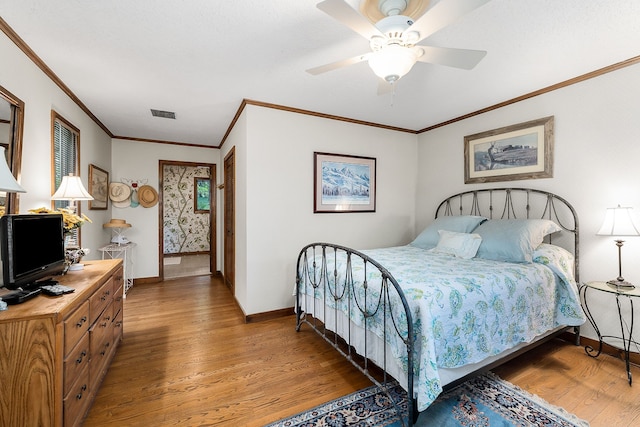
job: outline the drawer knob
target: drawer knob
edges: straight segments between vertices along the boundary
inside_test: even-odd
[[[106,342],[108,343],[105,343],[104,348],[100,353],[101,356],[105,356],[105,355],[107,351],[110,346],[110,342]]]
[[[87,317],[85,316],[83,316],[76,325],[77,328],[82,327],[83,324],[87,321]]]
[[[83,396],[83,392],[87,390],[87,386],[85,383],[81,388],[81,392],[76,395],[76,399],[79,400],[81,400]]]
[[[80,355],[78,359],[76,360],[76,364],[78,364],[82,363],[83,359],[86,355],[87,354],[85,350],[83,350]]]

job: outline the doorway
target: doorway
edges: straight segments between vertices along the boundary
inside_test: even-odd
[[[159,160],[160,191],[159,218],[159,279],[163,280],[200,275],[209,275],[216,272],[216,202],[215,198],[216,178],[216,165],[191,162],[167,161]]]

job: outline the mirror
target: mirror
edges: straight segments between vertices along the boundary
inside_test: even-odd
[[[6,157],[6,161],[14,176],[20,182],[20,177],[22,146],[24,103],[0,85],[0,145],[5,146]],[[0,215],[7,213],[19,213],[19,198],[17,193],[10,193],[0,192]]]

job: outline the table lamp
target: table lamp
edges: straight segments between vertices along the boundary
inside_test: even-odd
[[[636,287],[622,277],[621,256],[621,251],[624,241],[618,237],[626,236],[639,236],[640,233],[634,223],[632,216],[632,207],[621,207],[619,204],[616,208],[607,208],[604,221],[597,235],[617,236],[615,241],[618,248],[619,268],[618,278],[607,281],[609,285],[621,288],[632,289]]]
[[[69,204],[68,208],[75,213],[75,201],[80,200],[93,200],[94,198],[87,192],[82,183],[80,177],[69,174],[68,176],[64,176],[58,188],[51,198],[53,200],[68,200]]]
[[[27,192],[20,185],[12,174],[10,170],[6,161],[0,160],[0,191],[9,192],[18,192],[22,193]],[[0,146],[0,156],[2,159],[6,159],[5,154],[5,147]]]

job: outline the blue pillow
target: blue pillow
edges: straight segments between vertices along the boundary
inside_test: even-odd
[[[424,249],[431,249],[437,246],[440,236],[438,231],[443,230],[462,233],[469,233],[475,230],[477,226],[488,219],[482,216],[460,215],[458,216],[445,216],[437,218],[418,235],[410,245]]]
[[[501,219],[499,220],[489,220],[478,226],[474,232],[480,235],[482,239],[476,257],[485,259],[518,263],[531,263],[533,259],[533,252],[543,241],[545,236],[562,229],[553,221],[542,219]]]

